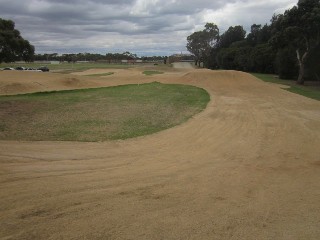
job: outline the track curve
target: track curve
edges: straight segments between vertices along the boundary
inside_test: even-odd
[[[318,239],[320,235],[320,146],[320,103],[285,91],[275,85],[262,82],[248,74],[234,71],[193,70],[189,69],[144,79],[138,73],[130,78],[123,75],[120,83],[158,81],[165,83],[178,83],[194,85],[206,89],[210,94],[211,100],[206,109],[182,125],[151,135],[130,140],[96,143],[54,142],[0,142],[0,207],[0,238],[9,239],[166,239]],[[106,85],[120,84],[115,76]]]

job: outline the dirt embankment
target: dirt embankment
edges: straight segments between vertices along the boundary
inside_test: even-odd
[[[89,80],[84,77],[77,77],[70,75],[61,74],[55,73],[39,72],[15,71],[0,71],[0,95],[8,95],[26,93],[36,92],[43,91],[62,90],[66,90],[80,88],[99,87],[100,83],[93,80]]]
[[[134,68],[130,69],[93,69],[81,72],[77,72],[70,74],[64,74],[47,72],[9,71],[0,71],[0,95],[10,95],[26,93],[49,91],[78,89],[102,87],[112,86],[122,84],[133,84],[138,82],[142,83],[155,81],[154,76],[146,76],[142,74],[143,70],[142,68]],[[103,76],[103,73],[109,73],[111,72],[114,74],[107,76]],[[176,72],[173,68],[171,71],[176,74],[183,74],[180,72]],[[93,76],[96,74],[102,74],[102,76]]]
[[[188,70],[148,77],[127,70],[104,79],[87,79],[91,83],[110,85],[154,81],[195,85],[205,89],[211,94],[211,101],[206,109],[185,124],[153,135],[122,141],[95,143],[61,142],[0,142],[0,238],[5,239],[233,239],[319,239],[320,235],[320,103],[280,89],[276,86],[264,83],[247,74],[231,71]],[[15,78],[18,83],[39,82],[50,89],[65,89],[65,83],[50,79],[41,81],[35,77]],[[4,82],[2,75],[0,85]]]

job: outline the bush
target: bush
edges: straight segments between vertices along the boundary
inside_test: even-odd
[[[266,73],[273,73],[274,71],[274,62],[275,54],[271,47],[267,44],[261,44],[254,47],[251,53],[251,62],[252,70],[253,72]]]
[[[320,56],[320,46],[317,46],[310,51],[310,54],[308,58],[307,59],[306,74],[307,74],[306,78],[309,80],[315,80],[320,81],[320,60],[319,62]]]
[[[297,78],[299,70],[297,64],[296,56],[295,51],[294,49],[290,47],[285,47],[287,48],[280,49],[277,54],[276,59],[276,71],[281,79],[293,79]]]

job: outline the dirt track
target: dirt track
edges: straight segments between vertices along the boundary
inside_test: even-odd
[[[54,74],[37,80],[47,89],[65,89],[74,87],[103,86],[130,83],[154,81],[190,84],[205,88],[211,94],[211,101],[206,110],[180,126],[152,135],[124,141],[93,143],[61,142],[0,142],[0,239],[198,239],[320,239],[320,102],[282,90],[275,85],[262,82],[247,74],[231,71],[191,70],[187,69],[154,76],[143,76],[139,70],[120,70],[112,76],[91,79],[75,75],[76,81],[67,85],[58,82]],[[31,84],[25,92],[40,90],[34,84],[36,77],[25,78],[23,83],[13,78],[23,86]],[[6,85],[4,76],[0,74],[0,88]]]

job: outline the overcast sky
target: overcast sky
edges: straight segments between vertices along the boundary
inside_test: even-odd
[[[248,31],[253,23],[260,24],[268,23],[274,13],[282,13],[296,4],[298,0],[0,0],[0,18],[13,20],[24,38],[30,41],[35,47],[37,53],[76,53],[81,52],[100,53],[129,51],[140,56],[155,55],[170,55],[174,53],[186,52],[186,37],[195,31],[202,30],[206,22],[212,22],[218,25],[221,34],[230,26],[241,25]]]

